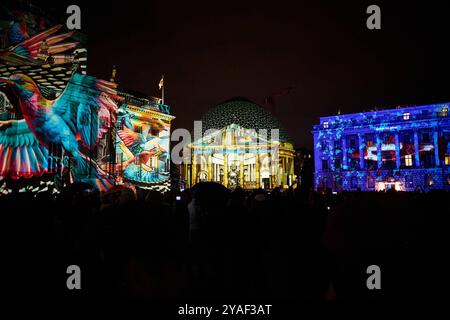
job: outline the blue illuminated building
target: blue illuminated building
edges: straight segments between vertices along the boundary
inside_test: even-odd
[[[407,107],[324,117],[320,117],[320,124],[313,127],[315,164],[315,172],[314,181],[315,189],[331,189],[335,191],[347,190],[378,191],[393,189],[404,191],[439,189],[450,190],[450,119],[448,115],[449,103],[441,104]]]

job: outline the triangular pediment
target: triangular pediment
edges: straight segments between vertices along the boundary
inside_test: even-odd
[[[252,146],[269,146],[280,142],[276,140],[270,141],[269,137],[270,135],[270,131],[264,130],[247,129],[235,124],[231,124],[226,127],[216,130],[209,130],[205,132],[202,138],[198,139],[189,145],[192,148],[223,147],[235,146],[236,147],[243,146],[241,147]]]

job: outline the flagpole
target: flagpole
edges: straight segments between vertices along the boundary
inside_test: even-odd
[[[164,81],[164,75],[162,75],[163,84],[162,87],[162,104],[164,104],[164,86],[165,88]]]

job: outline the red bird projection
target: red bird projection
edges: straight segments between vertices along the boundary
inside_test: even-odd
[[[82,150],[93,148],[107,131],[111,121],[111,116],[119,111],[113,99],[122,100],[116,94],[116,84],[100,80],[86,75],[75,73],[60,96],[55,101],[44,98],[35,82],[28,75],[16,74],[8,78],[0,78],[0,83],[5,83],[17,97],[20,110],[24,118],[20,120],[9,120],[0,122],[0,177],[8,176],[15,178],[41,174],[46,171],[47,163],[46,157],[50,145],[59,145],[72,158],[71,173],[74,180],[90,183],[102,191],[110,188],[114,184],[106,175]]]

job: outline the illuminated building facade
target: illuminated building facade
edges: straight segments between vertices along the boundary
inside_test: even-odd
[[[108,190],[115,185],[125,183],[161,191],[168,190],[170,186],[169,172],[170,168],[169,150],[171,114],[168,107],[158,98],[149,97],[123,89],[115,81],[116,69],[109,82],[86,75],[87,53],[83,34],[65,29],[63,25],[55,24],[28,10],[38,10],[24,3],[24,11],[16,8],[8,12],[9,22],[0,26],[1,41],[0,54],[0,194],[7,194],[13,190],[39,190],[50,185],[56,190],[73,182],[86,182],[101,191]]]
[[[161,191],[167,191],[170,185],[169,174],[170,168],[169,149],[171,121],[174,117],[170,114],[168,105],[160,103],[160,99],[137,96],[119,88],[116,84],[74,72],[65,87],[55,100],[48,100],[31,77],[22,73],[0,78],[0,82],[9,84],[0,87],[0,182],[5,181],[10,186],[19,180],[19,184],[28,185],[23,180],[38,178],[42,180],[53,180],[60,187],[73,182],[88,182],[103,192],[117,184],[127,183]],[[33,88],[33,92],[25,90],[38,98],[27,103],[21,95],[17,100],[11,99],[9,92],[21,88]],[[34,114],[31,110],[42,109],[47,108],[45,112]],[[27,81],[23,87],[17,80]],[[12,89],[7,86],[13,84]]]
[[[444,189],[449,190],[450,178],[450,120],[448,114],[448,104],[429,105],[382,110],[352,114],[321,117],[319,125],[315,125],[312,132],[314,139],[315,177],[315,189],[331,189],[335,191],[349,190],[378,191],[393,189],[401,191],[413,191],[419,188],[423,190],[438,189]]]
[[[127,94],[119,90],[119,95],[125,98],[120,107],[115,126],[116,133],[115,150],[115,163],[117,182],[125,182],[134,184],[144,188],[155,189],[159,191],[167,191],[170,186],[170,152],[169,150],[171,121],[175,118],[170,114],[168,105],[160,103],[159,99],[138,98],[134,95]],[[107,158],[109,153],[104,151],[103,153]]]
[[[196,140],[188,146],[182,169],[182,176],[188,187],[200,182],[207,181],[218,182],[229,188],[241,187],[245,189],[254,189],[258,188],[269,189],[277,187],[287,188],[295,183],[294,168],[294,150],[291,142],[277,120],[267,111],[258,105],[244,98],[234,98],[219,105],[210,110],[202,119],[202,137]]]

